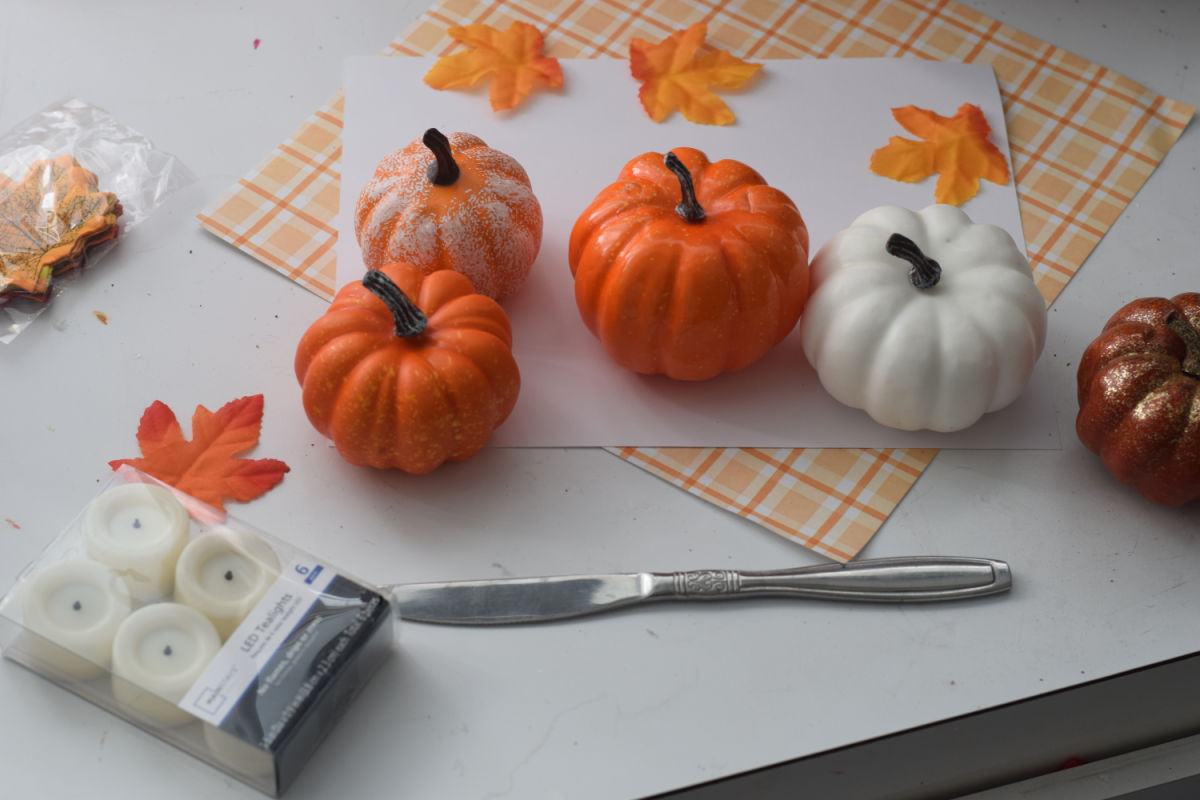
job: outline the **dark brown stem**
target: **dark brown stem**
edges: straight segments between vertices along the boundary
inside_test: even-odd
[[[386,304],[395,322],[395,335],[404,338],[416,336],[424,332],[428,322],[427,317],[407,295],[385,274],[378,270],[369,270],[362,280],[362,285]]]
[[[693,180],[689,171],[679,158],[672,152],[668,152],[664,160],[665,165],[675,174],[680,183],[682,200],[676,207],[677,213],[686,220],[690,222],[699,222],[705,218],[705,212],[696,197]]]
[[[911,265],[909,272],[909,278],[914,287],[918,289],[930,289],[939,282],[942,270],[938,262],[927,257],[913,241],[899,233],[895,233],[890,236],[885,246],[886,251],[890,254],[908,261]]]
[[[423,134],[422,143],[431,150],[436,158],[435,162],[430,164],[427,173],[428,179],[437,186],[449,186],[456,182],[460,174],[459,168],[453,157],[451,147],[447,137],[435,128],[430,128]]]
[[[1172,311],[1166,318],[1165,323],[1184,343],[1186,347],[1186,353],[1181,365],[1182,371],[1191,377],[1200,379],[1200,332],[1182,315]]]

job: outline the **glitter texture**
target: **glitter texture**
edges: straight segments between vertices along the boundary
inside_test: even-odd
[[[1200,377],[1192,373],[1200,353],[1200,293],[1185,293],[1172,298],[1145,298],[1129,303],[1110,318],[1100,336],[1089,345],[1082,358],[1078,374],[1079,412],[1075,426],[1083,445],[1100,455],[1107,469],[1121,482],[1136,488],[1152,502],[1175,506],[1200,499]]]

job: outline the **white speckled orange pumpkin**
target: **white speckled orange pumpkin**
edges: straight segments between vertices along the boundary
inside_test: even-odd
[[[426,274],[441,269],[451,269],[469,277],[476,291],[499,301],[511,296],[524,284],[541,245],[542,213],[525,170],[514,158],[487,146],[480,138],[466,133],[443,134],[430,128],[421,139],[385,157],[361,192],[355,210],[355,232],[366,268],[374,270],[388,263],[404,262],[416,265]]]

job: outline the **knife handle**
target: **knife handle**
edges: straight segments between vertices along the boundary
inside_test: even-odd
[[[899,557],[771,571],[703,570],[670,573],[651,573],[652,585],[648,595],[660,598],[714,599],[759,596],[798,597],[880,602],[895,601],[911,602],[959,599],[1003,592],[1011,587],[1011,570],[1006,562],[994,559],[950,557]]]

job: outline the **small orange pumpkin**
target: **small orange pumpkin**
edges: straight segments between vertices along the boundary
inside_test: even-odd
[[[395,264],[367,272],[362,281],[349,284],[339,291],[327,312],[313,323],[300,340],[295,357],[295,373],[302,387],[303,406],[315,429],[332,440],[343,458],[352,464],[399,469],[416,474],[428,473],[444,462],[465,460],[479,451],[515,406],[520,384],[518,368],[511,352],[511,328],[505,312],[491,298],[475,293],[467,277],[445,269],[426,276],[415,265]]]
[[[489,147],[478,137],[465,133],[443,134],[432,127],[419,139],[382,159],[357,200],[354,224],[364,263],[370,269],[397,262],[414,263],[427,274],[440,269],[451,269],[469,277],[477,291],[500,302],[514,294],[525,282],[540,248],[543,223],[541,209],[524,168],[513,158]]]
[[[808,231],[798,209],[782,191],[769,186],[754,169],[731,159],[710,163],[703,152],[690,148],[677,148],[666,155],[648,152],[627,163],[616,182],[602,190],[576,221],[569,242],[569,264],[575,279],[575,298],[583,320],[616,363],[640,374],[662,374],[681,380],[701,380],[744,367],[759,359],[794,328],[808,295]]]

